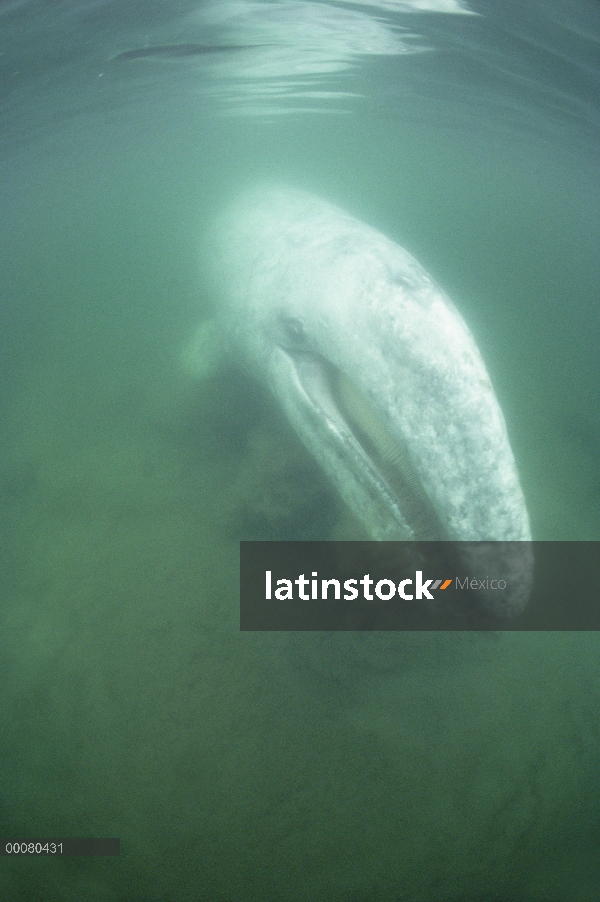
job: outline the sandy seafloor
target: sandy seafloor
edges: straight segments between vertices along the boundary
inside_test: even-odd
[[[398,60],[376,59],[368,88],[379,101],[336,112],[220,116],[203,105],[202,84],[186,95],[148,69],[127,103],[118,83],[113,98],[66,116],[60,78],[39,81],[8,112],[0,175],[1,450],[0,807],[2,836],[119,836],[120,859],[0,860],[2,902],[314,902],[596,902],[600,896],[600,641],[596,633],[416,634],[240,634],[238,627],[238,540],[364,538],[364,532],[344,508],[267,394],[235,364],[199,381],[184,364],[186,345],[214,303],[199,267],[202,236],[216,211],[238,188],[272,178],[306,188],[352,211],[410,249],[451,295],[476,335],[507,420],[536,539],[600,540],[598,289],[600,282],[597,118],[541,105],[487,103],[485,84],[478,102],[451,105],[426,87],[388,97],[386,80],[399,77]]]

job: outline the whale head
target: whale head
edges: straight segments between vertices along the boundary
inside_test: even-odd
[[[502,413],[483,361],[469,329],[449,298],[410,253],[367,225],[316,197],[289,189],[261,189],[245,195],[221,217],[213,236],[213,259],[225,328],[254,370],[265,378],[296,430],[374,540],[398,540],[508,543],[513,552],[495,552],[494,567],[512,571],[520,588],[504,596],[502,614],[514,614],[526,604],[531,574],[531,551],[527,544],[517,556],[511,543],[529,543],[531,535],[525,502]]]

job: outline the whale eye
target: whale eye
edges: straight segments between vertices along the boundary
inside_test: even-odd
[[[285,316],[281,318],[281,325],[285,342],[296,349],[301,349],[307,346],[307,338],[303,323],[295,318]]]

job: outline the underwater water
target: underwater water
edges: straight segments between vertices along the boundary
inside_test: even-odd
[[[600,540],[599,314],[600,256],[600,7],[589,0],[495,4],[481,0],[376,0],[371,4],[295,0],[191,2],[0,1],[0,511],[0,822],[1,836],[119,836],[120,858],[1,859],[0,897],[7,902],[173,902],[183,900],[222,902],[595,902],[600,896],[598,829],[600,814],[600,641],[595,633],[296,635],[239,632],[239,539],[365,538],[272,399],[232,352],[203,374],[189,343],[218,303],[204,275],[201,248],[216,214],[241,190],[270,180],[306,189],[344,208],[409,249],[451,296],[475,336],[504,412],[536,540]]]

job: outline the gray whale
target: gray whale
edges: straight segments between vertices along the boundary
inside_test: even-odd
[[[452,302],[411,254],[374,229],[316,197],[293,189],[268,187],[247,192],[220,217],[209,240],[211,267],[222,327],[237,350],[268,384],[303,441],[374,540],[399,540],[510,543],[486,547],[471,546],[462,558],[465,571],[509,579],[500,610],[494,597],[482,601],[502,615],[514,615],[524,607],[530,590],[532,563],[530,545],[512,546],[531,541],[528,515],[502,413],[474,338]]]

